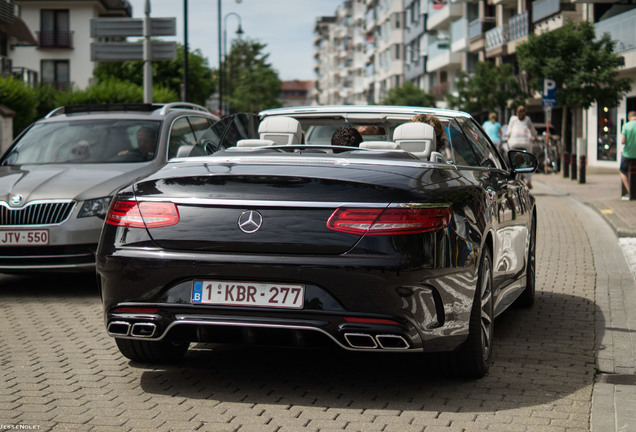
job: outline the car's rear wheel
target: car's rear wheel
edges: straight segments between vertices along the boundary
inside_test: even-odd
[[[121,353],[126,357],[131,360],[144,363],[168,363],[176,361],[183,357],[187,351],[189,346],[189,342],[177,342],[166,339],[159,341],[144,341],[118,338],[114,338]]]
[[[448,374],[465,378],[480,378],[486,375],[492,362],[492,347],[494,331],[494,316],[492,270],[491,252],[486,247],[482,254],[477,287],[470,317],[468,338],[458,350],[448,353],[442,360],[441,368]]]
[[[534,304],[536,287],[536,221],[533,220],[530,233],[526,271],[526,286],[524,290],[515,302],[515,305],[520,307],[529,308]]]

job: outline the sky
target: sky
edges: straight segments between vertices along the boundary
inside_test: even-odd
[[[248,38],[267,45],[263,51],[269,55],[269,62],[283,80],[314,80],[313,37],[313,29],[318,17],[335,15],[336,9],[345,0],[150,0],[151,18],[176,17],[178,34],[174,37],[162,37],[163,40],[184,43],[184,1],[188,1],[188,47],[191,52],[198,48],[208,60],[208,65],[214,69],[218,68],[218,1],[221,1],[223,22],[227,24],[227,46],[229,50],[239,24],[239,19],[234,15],[227,15],[233,13],[240,15],[243,38]],[[133,8],[133,17],[140,18],[144,16],[145,0],[128,0]]]

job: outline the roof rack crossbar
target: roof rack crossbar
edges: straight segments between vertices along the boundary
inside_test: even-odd
[[[186,102],[173,102],[164,105],[161,110],[160,114],[165,115],[167,111],[173,109],[177,109],[182,108],[200,111],[204,112],[209,113],[208,109],[200,105],[195,104]]]

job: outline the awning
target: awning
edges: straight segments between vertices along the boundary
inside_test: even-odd
[[[16,38],[20,43],[17,45],[33,45],[37,46],[38,42],[22,19],[16,16],[13,23],[0,23],[0,32]]]

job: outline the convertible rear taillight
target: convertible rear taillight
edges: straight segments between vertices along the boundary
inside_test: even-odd
[[[117,200],[112,203],[107,216],[105,222],[112,225],[124,227],[145,228],[152,228],[165,227],[177,224],[179,221],[179,215],[177,207],[174,203],[164,202],[142,202]]]
[[[338,208],[331,216],[327,223],[328,228],[337,231],[361,235],[390,235],[420,233],[438,230],[445,228],[450,224],[451,214],[451,207],[439,207],[391,208],[382,209],[378,208]]]

